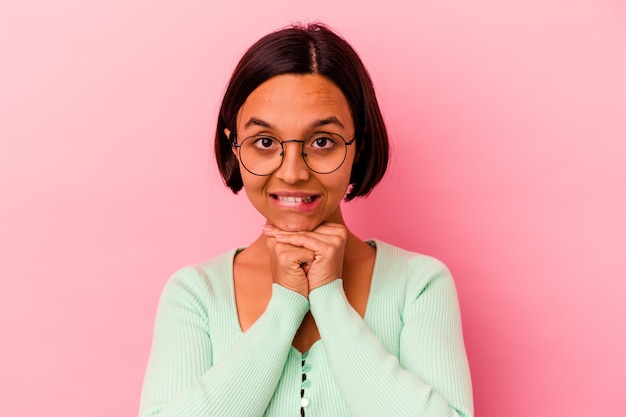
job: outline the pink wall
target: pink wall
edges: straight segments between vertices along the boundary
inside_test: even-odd
[[[136,413],[158,295],[166,279],[175,269],[249,242],[263,224],[243,196],[235,197],[222,187],[211,160],[210,139],[218,104],[229,74],[244,49],[257,37],[292,21],[322,19],[345,35],[360,53],[373,76],[392,136],[394,155],[389,175],[371,197],[345,206],[349,224],[363,237],[374,237],[437,256],[450,266],[458,284],[475,393],[477,417],[622,415],[623,410],[626,334],[626,220],[626,9],[621,1],[513,0],[371,2],[322,0],[304,5],[282,0],[260,6],[259,2],[165,1],[131,0],[101,2],[41,1],[5,2],[0,6],[0,253],[2,280],[0,295],[0,416],[128,416]]]

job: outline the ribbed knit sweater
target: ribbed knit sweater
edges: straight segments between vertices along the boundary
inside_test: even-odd
[[[310,292],[308,299],[275,283],[267,309],[246,332],[241,332],[236,309],[233,279],[234,250],[207,262],[180,270],[166,283],[158,308],[152,348],[142,392],[139,417],[246,417],[251,416],[304,417],[406,417],[473,416],[473,406],[470,375],[463,341],[457,295],[450,273],[442,263],[432,257],[410,252],[376,240],[368,242],[378,249],[364,319],[348,303],[340,278]],[[322,337],[307,352],[301,353],[292,346],[292,340],[304,316],[310,309]]]

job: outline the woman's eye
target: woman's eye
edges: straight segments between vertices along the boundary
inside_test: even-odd
[[[334,142],[330,137],[326,136],[320,136],[315,138],[312,142],[312,146],[316,148],[325,149],[332,147],[334,144]]]
[[[255,146],[259,148],[266,149],[272,148],[275,144],[274,139],[270,137],[259,137],[261,138],[257,138],[254,142]]]

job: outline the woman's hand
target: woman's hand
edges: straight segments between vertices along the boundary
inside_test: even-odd
[[[285,280],[289,282],[296,281],[300,283],[301,277],[308,281],[308,289],[307,293],[325,284],[342,277],[345,246],[347,235],[347,230],[342,224],[324,222],[313,231],[307,232],[286,232],[272,226],[265,226],[264,231],[267,239],[275,282],[278,276],[280,281]]]
[[[314,253],[307,249],[279,242],[274,236],[268,235],[266,242],[269,255],[273,282],[293,291],[297,292],[308,298],[309,288],[309,284],[307,280],[306,272],[314,257]]]

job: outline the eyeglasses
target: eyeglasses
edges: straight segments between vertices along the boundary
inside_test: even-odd
[[[293,139],[281,141],[274,137],[266,135],[256,135],[245,138],[239,145],[234,140],[232,145],[238,149],[239,158],[245,169],[253,175],[262,176],[271,175],[281,167],[284,159],[284,144],[294,142],[300,143],[302,147],[301,155],[307,167],[312,171],[319,174],[326,174],[331,173],[339,169],[345,161],[347,153],[347,147],[355,141],[355,137],[348,141],[338,134],[327,132],[317,132],[302,140]]]

